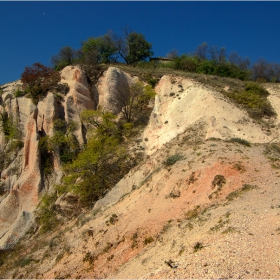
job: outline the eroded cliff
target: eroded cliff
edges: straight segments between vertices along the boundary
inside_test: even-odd
[[[271,92],[268,98],[275,113],[274,117],[265,117],[258,120],[251,117],[245,109],[232,101],[221,91],[190,78],[168,75],[163,75],[155,88],[156,94],[154,105],[148,124],[131,139],[130,152],[144,151],[144,159],[138,166],[134,167],[89,211],[83,211],[57,227],[55,231],[42,235],[35,231],[25,238],[31,238],[24,259],[28,264],[11,268],[12,262],[3,265],[4,277],[47,278],[240,278],[259,278],[278,277],[280,269],[278,260],[279,234],[279,179],[280,157],[279,140],[280,90],[279,85],[263,85]],[[95,85],[88,85],[79,67],[68,67],[62,71],[63,82],[68,82],[71,91],[58,99],[51,91],[35,108],[31,103],[29,117],[25,119],[24,148],[20,149],[13,162],[14,166],[22,161],[22,167],[15,172],[8,168],[2,171],[2,183],[9,184],[10,191],[5,193],[1,205],[1,218],[4,223],[1,240],[6,241],[20,230],[25,232],[24,221],[27,229],[41,191],[52,186],[53,182],[62,176],[59,160],[52,181],[48,183],[42,182],[42,173],[38,151],[38,134],[52,135],[52,123],[57,118],[63,118],[68,122],[73,121],[79,124],[74,132],[78,142],[82,144],[85,140],[79,114],[84,109],[96,109],[98,105],[116,114],[121,113],[123,96],[137,79],[115,67],[109,67]],[[12,96],[8,104],[16,104]],[[68,204],[59,200],[56,205]],[[38,248],[43,239],[46,244]],[[228,91],[230,86],[226,85],[224,90]],[[7,227],[13,232],[4,231]],[[263,251],[259,255],[260,245]]]

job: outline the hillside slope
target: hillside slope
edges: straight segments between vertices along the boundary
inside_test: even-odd
[[[147,127],[136,136],[133,149],[145,151],[144,161],[133,169],[102,199],[97,202],[91,211],[85,211],[78,216],[58,226],[55,231],[40,235],[36,230],[28,233],[14,250],[5,253],[5,260],[0,267],[1,277],[6,278],[261,278],[278,278],[280,271],[280,254],[278,249],[280,244],[280,198],[279,178],[280,174],[279,117],[279,108],[280,89],[278,85],[265,85],[270,92],[269,100],[278,117],[259,120],[252,119],[245,110],[236,105],[218,91],[191,79],[171,76],[163,76],[155,89],[157,93],[154,108]]]

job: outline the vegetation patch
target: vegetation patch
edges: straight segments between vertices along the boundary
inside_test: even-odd
[[[193,247],[193,251],[194,253],[204,248],[205,247],[202,242],[196,242]]]
[[[152,243],[154,240],[155,239],[151,236],[147,237],[146,237],[143,242],[145,246],[146,245]]]
[[[269,92],[262,87],[262,86],[257,83],[253,82],[249,82],[245,84],[244,89],[231,92],[226,92],[225,94],[236,103],[245,107],[251,117],[255,119],[260,119],[263,117],[272,117],[277,116],[273,108],[267,98],[269,96]]]
[[[89,262],[89,264],[92,264],[94,262],[95,258],[94,254],[93,253],[88,251],[83,258],[83,262]]]
[[[254,185],[246,184],[244,184],[242,188],[234,191],[229,194],[226,198],[227,199],[230,201],[231,201],[239,197],[244,193],[254,189],[258,189],[258,186]]]
[[[40,232],[43,233],[47,232],[52,230],[58,225],[59,221],[57,217],[57,210],[55,204],[56,198],[57,200],[57,196],[56,192],[51,194],[45,194],[41,199],[38,210],[38,219],[40,226]]]
[[[185,214],[185,218],[189,220],[189,219],[193,219],[197,217],[198,217],[199,213],[200,213],[199,210],[199,206],[196,206],[194,209],[190,210],[186,213]]]
[[[251,147],[251,144],[246,140],[239,138],[231,138],[228,142],[234,143],[238,143],[245,146],[250,147]]]
[[[272,168],[279,169],[280,167],[280,144],[278,143],[270,143],[272,144],[267,144],[265,149],[264,152],[264,153],[270,161],[271,163]]]
[[[174,165],[176,162],[181,160],[184,159],[184,156],[180,154],[177,153],[177,154],[172,155],[167,158],[164,162],[165,165],[168,166]]]
[[[246,171],[246,169],[244,165],[240,162],[236,162],[238,163],[234,163],[233,168],[241,172],[242,173]]]
[[[212,188],[215,188],[217,185],[219,189],[219,191],[222,187],[226,182],[226,180],[224,176],[222,175],[216,175],[213,180],[212,183]]]
[[[228,218],[227,220],[224,220],[220,219],[217,224],[213,227],[210,228],[211,233],[212,232],[216,232],[220,230],[222,228],[227,224],[229,223],[229,222]]]
[[[231,233],[238,232],[238,231],[235,227],[229,226],[229,227],[225,229],[222,233],[222,234],[226,234]]]

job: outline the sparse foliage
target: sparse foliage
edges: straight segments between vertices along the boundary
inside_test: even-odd
[[[69,46],[64,46],[66,47],[62,47],[57,55],[54,55],[51,59],[51,61],[53,65],[55,70],[61,70],[65,67],[69,65],[72,65],[77,58],[78,56],[78,52],[73,49],[73,48]]]
[[[57,194],[55,193],[51,193],[53,194],[46,194],[42,197],[40,202],[38,211],[39,215],[40,232],[43,233],[47,232],[53,229],[58,223],[56,212],[55,202],[57,198]]]
[[[91,110],[87,110],[82,113],[82,121],[92,130],[91,135],[86,145],[72,163],[65,166],[66,176],[64,179],[64,184],[68,187],[68,191],[71,191],[78,195],[81,205],[85,207],[92,207],[97,200],[104,196],[107,191],[116,184],[131,167],[133,163],[127,159],[127,153],[125,148],[121,144],[122,138],[121,131],[115,121],[116,117],[110,113],[99,110],[95,111]]]
[[[128,95],[121,98],[122,107],[122,111],[125,119],[127,123],[132,123],[138,118],[139,118],[144,110],[148,105],[150,100],[155,97],[155,92],[151,86],[149,85],[144,86],[139,82],[136,83],[131,85],[129,89]]]
[[[184,157],[180,154],[175,154],[173,155],[168,157],[164,163],[166,166],[170,166],[173,165],[178,161],[183,159]]]
[[[38,103],[38,96],[44,94],[54,86],[60,81],[60,74],[52,69],[43,65],[43,64],[39,63],[35,63],[30,67],[25,67],[24,71],[21,75],[21,80],[23,89],[29,93],[34,103]]]
[[[193,245],[194,253],[204,248],[204,246],[202,242],[196,242],[194,246]]]
[[[173,60],[178,57],[178,53],[176,49],[172,49],[169,53],[166,54],[166,57],[171,60]]]

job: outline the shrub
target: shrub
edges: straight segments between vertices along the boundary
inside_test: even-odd
[[[204,249],[204,247],[203,243],[199,242],[196,242],[194,246],[193,245],[194,253],[202,249],[203,247]]]
[[[91,264],[94,262],[95,258],[96,257],[92,254],[94,253],[88,252],[87,252],[84,257],[83,260],[83,262],[89,262]]]
[[[242,188],[234,191],[229,194],[226,198],[230,201],[231,201],[236,198],[240,196],[245,192],[255,189],[259,188],[256,185],[244,184]]]
[[[251,144],[246,140],[239,138],[232,138],[231,137],[230,142],[235,142],[248,147],[251,147]]]
[[[147,237],[145,238],[143,244],[144,242],[144,246],[145,245],[152,243],[154,240],[154,239],[151,235],[150,237]]]
[[[16,98],[24,96],[26,93],[25,91],[20,90],[20,88],[17,88],[13,93]]]
[[[47,232],[51,230],[58,224],[58,220],[56,214],[55,202],[57,198],[57,193],[52,193],[54,194],[45,194],[42,198],[40,202],[39,207],[38,218],[40,226],[40,232],[43,233]]]
[[[170,166],[173,165],[178,161],[183,159],[184,157],[181,155],[177,153],[178,154],[175,154],[171,156],[168,157],[164,163],[166,166]]]
[[[59,83],[53,87],[53,91],[56,93],[61,93],[65,95],[68,93],[70,89],[67,83]]]
[[[52,69],[48,67],[47,67],[40,63],[35,63],[30,67],[25,67],[24,71],[21,75],[21,79],[23,90],[27,91],[31,96],[32,100],[35,104],[37,104],[39,99],[38,100],[39,95],[44,94],[54,86],[60,81],[60,74]]]
[[[252,118],[259,119],[265,116],[272,117],[276,115],[276,114],[273,108],[270,103],[267,99],[269,92],[262,87],[256,83],[252,82],[250,82],[245,85],[244,90],[240,90],[225,94],[236,102],[236,103],[244,106]]]
[[[24,258],[19,261],[19,263],[20,267],[24,267],[30,264],[32,260],[33,259],[26,257],[28,258]]]
[[[212,188],[215,188],[213,187],[218,186],[220,190],[222,187],[226,182],[226,180],[224,176],[222,175],[216,175],[213,180],[212,183]]]

